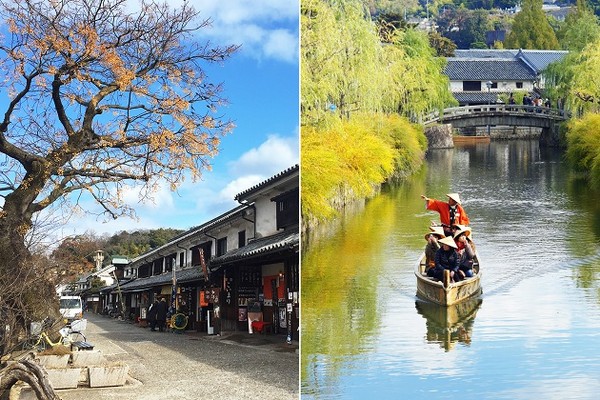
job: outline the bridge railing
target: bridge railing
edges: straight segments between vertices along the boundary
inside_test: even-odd
[[[510,115],[539,114],[539,117],[557,120],[566,120],[568,117],[564,110],[545,107],[503,104],[492,104],[488,105],[480,105],[446,108],[441,113],[437,112],[424,116],[423,121],[424,125],[441,122],[447,119],[454,119],[463,117],[469,115],[496,115],[503,114]]]

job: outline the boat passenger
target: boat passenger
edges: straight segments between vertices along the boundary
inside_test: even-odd
[[[471,239],[471,228],[467,226],[459,224],[451,226],[452,232],[452,237],[454,238],[457,245],[457,251],[460,255],[465,248],[464,241],[459,241],[458,239],[461,235],[465,236],[469,239]]]
[[[442,247],[436,252],[435,259],[435,267],[428,271],[427,275],[443,281],[444,270],[450,270],[450,277],[452,280],[459,266],[459,257],[456,250],[457,248],[456,244],[453,238],[451,236],[442,238],[438,242]]]
[[[445,234],[447,236],[452,236],[451,226],[457,224],[468,226],[470,223],[468,216],[461,204],[461,200],[458,193],[448,193],[448,202],[444,202],[439,200],[429,198],[424,195],[420,197],[426,201],[426,209],[433,211],[437,211],[440,215],[440,220],[441,224],[444,228]]]
[[[442,226],[437,226],[433,227],[430,227],[430,232],[425,235],[425,239],[428,241],[425,247],[425,258],[426,256],[425,272],[431,268],[435,267],[435,255],[437,251],[440,247],[438,240],[444,238],[445,236]]]
[[[460,281],[465,279],[474,275],[473,266],[475,251],[475,246],[471,239],[471,230],[469,227],[459,226],[453,238],[457,244],[459,256],[459,265],[457,273],[455,275],[455,281]]]

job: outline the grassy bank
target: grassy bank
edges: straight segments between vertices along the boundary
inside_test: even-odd
[[[357,114],[343,121],[333,117],[318,127],[307,126],[302,129],[301,159],[302,177],[302,207],[303,221],[313,222],[326,220],[335,217],[344,204],[357,199],[369,198],[375,194],[383,182],[394,177],[409,175],[421,166],[426,148],[426,139],[421,127],[410,124],[405,118],[395,115],[386,116],[377,114],[363,115]]]

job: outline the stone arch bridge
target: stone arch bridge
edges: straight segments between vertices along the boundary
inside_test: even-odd
[[[431,114],[425,118],[423,123],[425,127],[435,124],[451,124],[455,129],[488,126],[520,126],[541,128],[540,145],[549,146],[557,146],[559,142],[559,124],[569,118],[563,110],[542,107],[515,105],[493,104],[491,105],[483,105],[456,107],[444,109],[442,113]]]

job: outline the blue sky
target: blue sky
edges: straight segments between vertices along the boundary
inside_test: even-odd
[[[110,221],[90,215],[75,215],[59,230],[62,237],[87,232],[109,235],[122,230],[133,231],[141,229],[168,228],[187,229],[207,221],[235,207],[237,203],[233,199],[236,194],[299,162],[299,29],[298,16],[299,6],[297,0],[220,0],[191,0],[203,18],[210,17],[213,23],[210,29],[203,30],[201,39],[217,44],[240,44],[241,48],[234,56],[221,65],[208,67],[207,72],[210,82],[224,82],[224,96],[230,103],[219,111],[235,122],[236,128],[222,140],[220,153],[212,160],[212,171],[206,171],[201,181],[194,183],[188,180],[174,193],[165,186],[159,189],[152,202],[139,203],[137,189],[126,191],[126,201],[136,209],[138,221],[125,217]],[[98,209],[91,203],[83,206],[92,211]],[[182,1],[169,1],[174,6]]]

